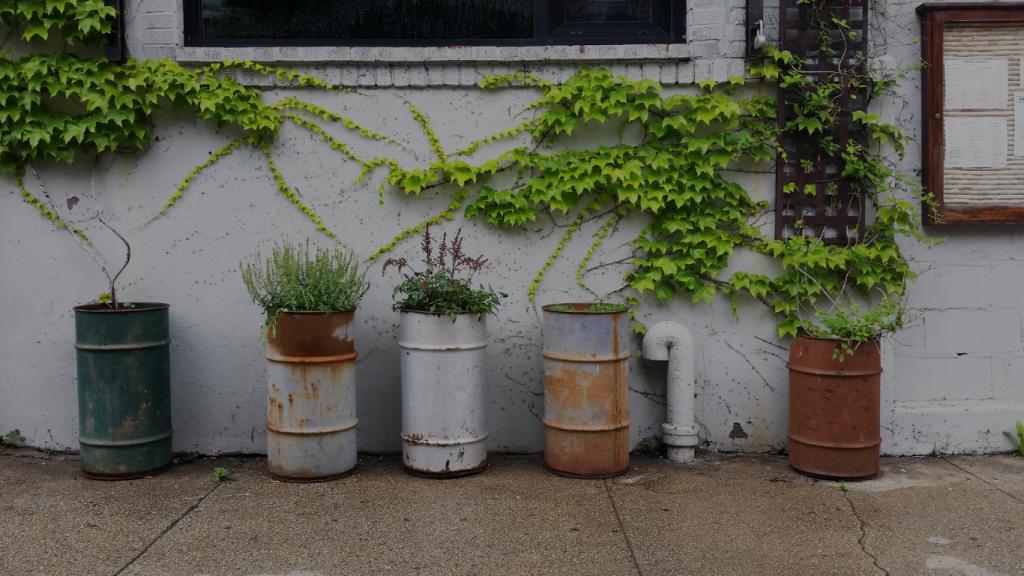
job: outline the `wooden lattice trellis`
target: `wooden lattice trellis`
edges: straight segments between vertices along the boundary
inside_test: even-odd
[[[830,155],[819,149],[817,132],[813,137],[784,131],[780,138],[785,154],[779,154],[776,190],[776,238],[781,239],[796,234],[818,237],[828,244],[854,244],[864,239],[864,191],[842,176],[844,165],[841,153]],[[868,0],[817,0],[798,4],[796,0],[780,0],[780,48],[807,62],[805,76],[818,82],[845,78],[847,72],[863,77],[866,70]],[[866,137],[862,130],[853,127],[852,112],[864,109],[867,103],[866,88],[851,89],[848,82],[841,82],[844,89],[835,96],[838,112],[829,134],[842,152],[850,140],[866,145]],[[792,103],[802,99],[802,88],[780,88],[778,95],[778,122],[783,127],[796,117]],[[821,28],[831,20],[823,18],[812,24],[813,9],[846,22],[854,37],[838,28]],[[821,48],[826,40],[838,56],[829,58]],[[795,191],[787,194],[785,190],[789,184],[795,185]],[[814,185],[815,194],[806,194],[808,185]]]

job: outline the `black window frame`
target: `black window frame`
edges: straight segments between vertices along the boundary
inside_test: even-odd
[[[253,47],[276,46],[341,46],[364,47],[428,47],[451,46],[535,46],[593,44],[662,44],[686,42],[685,27],[686,5],[685,0],[652,0],[653,22],[575,23],[567,23],[564,18],[565,0],[535,0],[534,25],[534,39],[486,40],[451,39],[418,40],[289,39],[207,39],[202,36],[203,27],[201,6],[202,0],[183,0],[184,18],[184,44],[188,47]]]

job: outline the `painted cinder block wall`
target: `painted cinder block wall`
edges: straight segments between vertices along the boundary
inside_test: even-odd
[[[261,453],[265,450],[266,370],[258,331],[262,311],[249,303],[238,273],[238,261],[284,237],[319,237],[312,224],[276,190],[261,153],[243,147],[203,173],[167,215],[147,225],[184,176],[234,136],[188,114],[166,113],[154,117],[151,148],[105,155],[96,180],[101,209],[132,242],[134,256],[119,285],[122,298],[171,302],[173,408],[176,451]],[[128,0],[128,40],[133,56],[196,63],[237,57],[278,64],[360,89],[359,94],[279,89],[263,78],[242,77],[265,88],[269,102],[293,94],[347,115],[419,152],[418,158],[393,146],[358,139],[334,124],[328,130],[365,155],[389,154],[408,166],[425,165],[427,141],[402,100],[410,100],[430,117],[443,145],[450,150],[521,121],[517,115],[537,94],[524,88],[484,92],[475,86],[483,74],[526,70],[558,81],[584,66],[605,66],[617,74],[657,79],[669,90],[693,90],[693,83],[709,77],[721,80],[743,73],[745,2],[690,0],[688,8],[688,45],[493,48],[280,48],[218,49],[182,47],[181,4],[175,0]],[[1024,415],[1024,357],[1021,334],[1024,228],[1007,226],[928,229],[950,240],[943,246],[905,245],[922,277],[911,290],[910,305],[924,316],[885,344],[883,366],[883,453],[1004,451],[1011,447],[1001,432]],[[72,307],[106,291],[103,276],[84,253],[22,201],[12,180],[4,179],[0,213],[0,289],[9,304],[0,310],[0,433],[17,427],[33,446],[77,450],[77,416]],[[739,321],[733,318],[727,299],[694,306],[682,293],[671,303],[644,296],[637,314],[646,325],[669,319],[688,327],[696,341],[696,416],[706,448],[733,451],[770,451],[786,446],[788,341],[774,337],[775,318],[761,304],[741,301]],[[568,219],[541,217],[523,228],[502,229],[460,215],[440,228],[451,234],[462,226],[470,250],[488,256],[492,264],[477,278],[511,294],[497,316],[488,319],[490,449],[533,453],[543,450],[541,326],[526,296],[530,281],[558,243]],[[390,190],[380,206],[376,192],[381,172],[365,184],[352,185],[359,169],[304,130],[288,124],[272,148],[278,168],[329,228],[365,256],[405,228],[443,210],[453,191],[441,188],[410,199]],[[379,261],[369,267],[374,286],[357,314],[359,445],[366,452],[393,452],[400,449],[397,313],[391,311],[393,275],[381,278]],[[651,362],[646,372],[635,356],[640,341],[631,342],[631,441],[656,434],[665,412],[664,366]],[[89,160],[72,165],[40,165],[44,180],[64,218],[75,222],[90,216]],[[920,49],[897,38],[918,32],[912,4],[889,2],[885,18],[875,18],[874,53],[891,65],[919,60]],[[538,304],[589,298],[575,283],[575,269],[599,223],[587,223],[537,289]],[[890,119],[900,117],[914,138],[920,133],[920,80],[910,74],[896,100],[880,103],[877,110]],[[644,221],[633,216],[602,246],[589,267],[621,260]],[[747,165],[733,176],[757,198],[774,197],[774,167]],[[605,266],[588,271],[586,279],[600,294],[621,286],[622,266]],[[123,254],[119,241],[92,223],[85,230],[112,262]],[[417,259],[417,238],[400,243],[394,255]],[[920,147],[913,146],[902,168],[912,173],[920,167]],[[769,263],[741,254],[736,265],[764,269]],[[608,129],[594,129],[582,136],[596,141],[615,137]],[[477,159],[500,153],[510,142],[482,148]],[[776,87],[752,82],[747,89],[771,95]],[[776,22],[776,10],[766,7],[770,23]]]

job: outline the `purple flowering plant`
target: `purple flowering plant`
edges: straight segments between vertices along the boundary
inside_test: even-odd
[[[404,258],[392,258],[385,261],[382,271],[382,277],[390,266],[395,266],[405,280],[394,289],[393,297],[404,296],[394,304],[393,309],[435,313],[448,315],[454,323],[459,314],[495,314],[501,298],[507,298],[507,294],[495,291],[489,284],[486,288],[480,283],[475,290],[472,285],[472,277],[489,261],[481,256],[473,258],[464,254],[461,227],[450,242],[444,233],[435,258],[433,240],[427,225],[421,245],[424,256],[425,269],[418,271],[414,270]]]

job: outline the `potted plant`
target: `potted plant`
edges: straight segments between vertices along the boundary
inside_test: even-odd
[[[355,308],[370,286],[364,273],[359,273],[356,254],[339,243],[332,246],[298,244],[286,239],[281,246],[275,242],[271,257],[264,261],[258,251],[254,263],[242,263],[240,267],[243,281],[253,302],[265,309],[267,316],[261,327],[261,335],[267,341],[268,379],[268,470],[272,476],[281,480],[299,482],[327,481],[349,474],[357,465],[356,418],[356,389]]]
[[[547,305],[543,307],[543,340],[545,407],[545,467],[558,475],[587,478],[608,478],[626,473],[629,463],[628,357],[628,306],[598,302]]]
[[[86,477],[104,480],[131,479],[159,473],[169,466],[172,456],[172,426],[171,422],[169,304],[121,301],[117,296],[116,281],[131,260],[131,244],[103,217],[96,195],[94,162],[91,193],[96,220],[116,235],[126,246],[126,260],[118,271],[112,275],[95,247],[81,231],[71,225],[61,222],[75,243],[92,257],[106,277],[109,291],[91,303],[74,307],[75,319],[80,458],[81,469]],[[52,210],[53,202],[35,165],[30,162],[29,167],[40,191]],[[25,190],[20,177],[17,184]]]
[[[394,289],[395,310],[400,312],[399,340],[401,361],[403,465],[410,474],[438,478],[463,476],[481,472],[487,464],[486,374],[486,315],[495,313],[502,297],[508,296],[481,285],[473,289],[472,278],[488,261],[481,256],[472,258],[464,254],[460,229],[449,244],[445,233],[435,255],[430,230],[427,225],[421,245],[424,255],[424,268],[416,272],[403,258],[386,260],[382,272],[395,265],[405,280]]]
[[[796,469],[809,475],[839,479],[854,479],[871,477],[878,473],[881,438],[880,431],[880,401],[881,349],[884,336],[899,329],[909,320],[901,301],[902,291],[886,295],[874,306],[863,310],[855,298],[842,294],[833,299],[831,308],[814,310],[815,321],[801,321],[800,334],[790,347],[789,370],[789,463]]]

